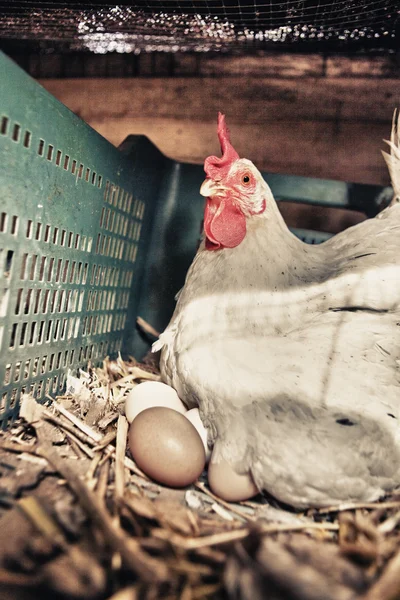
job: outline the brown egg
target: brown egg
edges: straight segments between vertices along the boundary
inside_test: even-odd
[[[136,416],[129,429],[129,444],[132,455],[138,466],[150,477],[159,482],[171,487],[184,487],[196,481],[203,470],[205,465],[205,450],[200,436],[190,421],[182,414],[170,408],[162,407],[153,407],[145,410]]]
[[[211,458],[208,470],[208,479],[210,487],[215,495],[226,501],[234,502],[246,500],[258,494],[259,491],[249,473],[243,474],[238,474],[226,460],[222,459],[215,463]]]

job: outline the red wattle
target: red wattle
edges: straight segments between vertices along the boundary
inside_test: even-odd
[[[204,217],[204,227],[206,235],[206,248],[210,250],[216,250],[220,248],[233,248],[239,245],[243,240],[246,234],[246,221],[245,217],[238,207],[228,198],[223,198],[218,205],[215,199],[207,198]]]

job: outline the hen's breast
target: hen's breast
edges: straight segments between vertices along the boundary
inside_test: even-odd
[[[368,376],[368,363],[375,360],[377,339],[387,340],[400,330],[396,324],[400,316],[400,206],[391,209],[380,219],[371,220],[344,232],[319,247],[307,246],[283,231],[278,231],[279,237],[262,230],[233,250],[212,253],[200,249],[190,269],[170,325],[161,337],[163,348],[161,365],[163,376],[190,405],[207,396],[235,397],[235,389],[243,395],[249,386],[268,387],[268,381],[275,381],[279,370],[280,386],[292,391],[302,378],[305,385],[314,368],[311,363],[326,365],[335,342],[335,370],[338,387],[344,370],[348,369],[348,385],[354,392],[363,380],[359,366],[364,367]],[[347,348],[354,347],[353,359],[337,362],[340,353],[347,357]],[[399,351],[391,350],[392,360],[400,360]],[[351,361],[360,371],[353,379]],[[377,364],[378,372],[388,363],[386,359]],[[392,363],[389,369],[390,377],[395,368]],[[299,358],[302,352],[309,357],[304,359]]]

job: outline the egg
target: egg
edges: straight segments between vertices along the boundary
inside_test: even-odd
[[[162,407],[153,407],[143,410],[133,421],[129,430],[129,446],[133,457],[138,466],[150,477],[158,482],[171,487],[185,487],[196,481],[203,470],[205,465],[205,450],[200,436],[190,421],[182,414],[170,408]]]
[[[249,473],[243,474],[238,474],[226,460],[220,458],[218,462],[211,460],[208,470],[208,480],[210,488],[215,495],[226,501],[234,502],[246,500],[258,494],[259,491]]]
[[[208,438],[207,430],[204,426],[202,421],[200,417],[199,410],[198,408],[193,408],[185,413],[185,417],[191,422],[197,431],[201,438],[204,446],[206,458],[206,463],[208,463],[210,459],[211,455],[211,451],[207,444]]]
[[[187,412],[186,407],[179,398],[176,392],[172,387],[160,382],[150,381],[139,384],[133,388],[126,397],[125,406],[125,415],[130,424],[139,413],[146,409],[158,406],[170,408],[183,414]]]

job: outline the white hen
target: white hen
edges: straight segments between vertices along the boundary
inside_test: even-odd
[[[238,157],[230,142],[223,115],[219,115],[218,131],[223,158],[209,157],[205,163],[206,179],[200,191],[207,199],[205,213],[205,237],[189,270],[172,319],[153,349],[161,349],[161,368],[164,381],[173,386],[188,407],[199,406],[202,418],[215,445],[214,457],[223,456],[239,473],[250,472],[260,490],[265,490],[283,502],[299,507],[328,505],[351,500],[372,501],[400,484],[400,205],[396,205],[317,246],[309,246],[292,235],[282,219],[270,189],[252,162]],[[396,193],[400,196],[399,118],[394,121],[390,156],[386,157]]]

